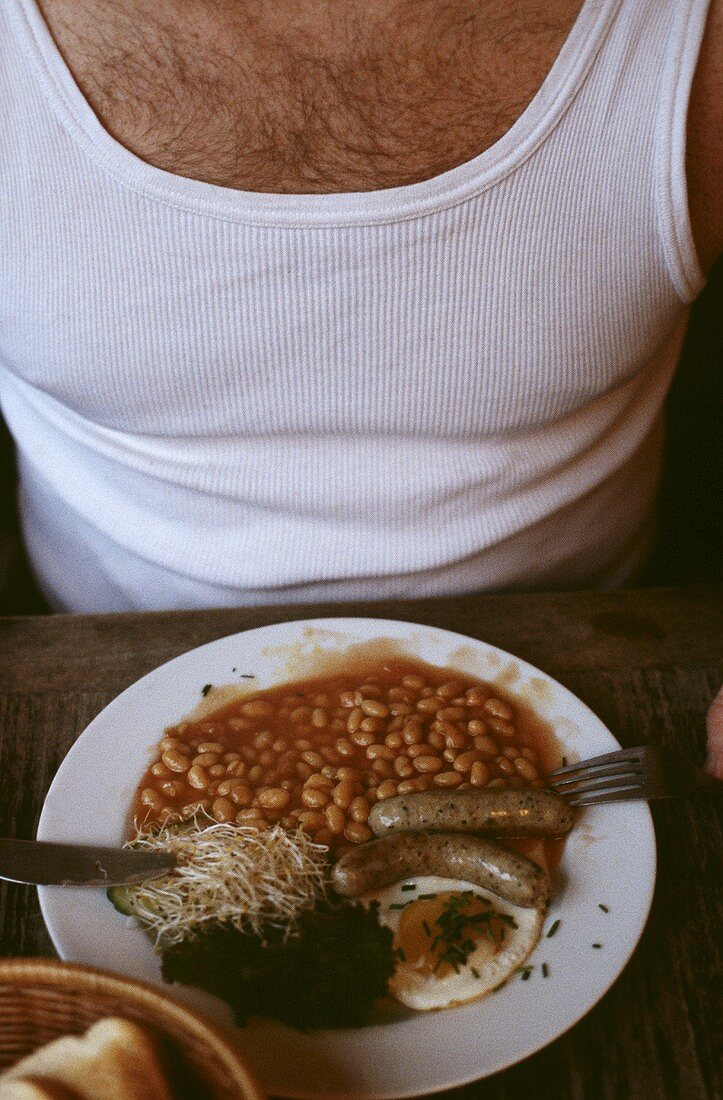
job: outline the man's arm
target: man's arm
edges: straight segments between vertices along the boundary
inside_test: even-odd
[[[703,270],[708,271],[723,250],[723,0],[712,0],[691,93],[688,115],[686,162],[690,211],[693,233]]]

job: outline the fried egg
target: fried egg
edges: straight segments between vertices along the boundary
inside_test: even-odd
[[[365,899],[369,903],[378,902],[378,921],[392,931],[397,968],[389,984],[390,993],[405,1006],[420,1011],[446,1008],[476,1000],[494,990],[525,962],[540,938],[543,916],[540,910],[512,905],[479,886],[457,880],[430,876],[409,878],[379,890]]]

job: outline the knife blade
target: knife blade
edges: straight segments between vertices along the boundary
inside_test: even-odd
[[[38,885],[105,887],[137,883],[160,877],[175,866],[175,855],[166,851],[151,851],[95,846],[83,846],[58,843],[0,838],[0,878],[13,882]]]

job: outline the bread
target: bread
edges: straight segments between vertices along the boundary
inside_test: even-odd
[[[120,1018],[110,1017],[98,1021],[81,1037],[68,1036],[55,1040],[21,1060],[0,1078],[0,1086],[10,1086],[13,1081],[22,1082],[29,1088],[50,1085],[64,1086],[73,1100],[173,1100],[164,1075],[160,1055],[156,1043],[150,1034],[138,1024]],[[7,1093],[7,1100],[36,1100],[55,1100],[54,1093]],[[6,1094],[0,1091],[0,1100],[6,1100]],[[61,1093],[58,1100],[67,1100]]]
[[[0,1100],[78,1100],[79,1094],[63,1085],[36,1077],[22,1077],[15,1079],[0,1078]]]

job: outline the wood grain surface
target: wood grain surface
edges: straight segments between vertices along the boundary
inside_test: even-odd
[[[92,616],[37,616],[0,619],[0,836],[33,837],[45,793],[63,757],[87,724],[112,698],[140,676],[187,649],[227,634],[283,620],[354,615],[399,619],[439,626],[487,641],[525,659],[561,681],[592,708],[625,746],[649,742],[683,751],[694,762],[703,763],[706,709],[720,683],[723,646],[723,589],[701,587],[588,594],[487,595],[418,601]],[[522,1096],[535,1100],[713,1100],[723,1097],[720,1017],[722,916],[720,795],[701,792],[688,798],[652,804],[660,859],[652,916],[630,964],[599,1004],[567,1034],[519,1065],[483,1081],[438,1096],[438,1100],[508,1100]],[[34,889],[3,883],[0,887],[0,951],[5,955],[51,955],[53,951],[41,920]]]

